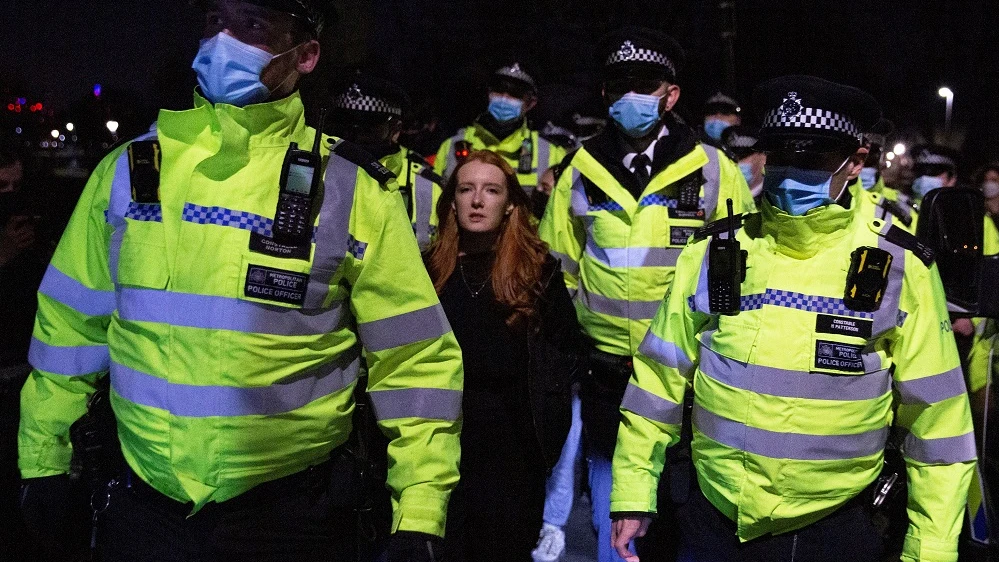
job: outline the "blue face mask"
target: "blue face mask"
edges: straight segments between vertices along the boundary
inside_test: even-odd
[[[704,130],[708,137],[719,142],[722,136],[723,131],[731,125],[727,122],[719,119],[707,119],[704,124]]]
[[[863,167],[859,175],[863,188],[866,190],[871,190],[877,181],[877,169],[872,167]]]
[[[261,73],[273,59],[284,54],[272,55],[266,51],[241,42],[227,34],[221,32],[213,37],[201,41],[199,50],[191,67],[196,71],[199,85],[204,96],[213,103],[225,103],[241,107],[247,105],[266,101],[273,91],[261,82]]]
[[[519,99],[502,96],[494,96],[490,98],[488,106],[488,112],[500,123],[508,123],[517,119],[521,116],[521,112],[523,105],[523,101]]]
[[[925,197],[926,194],[935,189],[942,188],[944,183],[942,178],[939,176],[919,176],[914,181],[912,185],[912,190],[921,198]]]
[[[617,124],[620,130],[632,138],[641,138],[650,132],[661,120],[659,109],[660,96],[640,94],[633,92],[629,92],[623,96],[609,107],[609,115]]]
[[[793,216],[803,215],[810,210],[833,202],[830,192],[832,178],[847,161],[844,162],[836,172],[830,172],[818,170],[809,170],[787,166],[766,166],[763,185],[763,190],[772,204]]]
[[[738,164],[740,171],[744,177],[748,185],[752,185],[751,184],[753,177],[752,163],[747,162],[745,163],[740,163]]]

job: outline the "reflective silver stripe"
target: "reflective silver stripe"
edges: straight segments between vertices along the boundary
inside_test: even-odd
[[[550,249],[550,254],[561,261],[563,271],[572,275],[578,277],[579,273],[579,266],[578,262],[567,255]]]
[[[718,151],[715,147],[705,144],[701,144],[709,160],[707,164],[702,168],[702,172],[705,183],[703,187],[704,193],[703,199],[706,216],[705,221],[714,214],[719,204],[720,182],[720,169]],[[718,210],[719,216],[723,216],[727,213],[725,202],[721,202],[722,208]]]
[[[322,308],[329,291],[329,285],[336,271],[346,256],[349,242],[349,224],[358,172],[358,166],[332,152],[325,172],[323,200],[316,232],[316,242],[309,282],[303,307],[310,309]]]
[[[689,375],[693,368],[693,364],[687,357],[685,353],[675,343],[664,340],[649,330],[646,334],[638,349],[639,352],[665,366],[678,369],[682,375]]]
[[[630,301],[622,299],[614,299],[591,292],[586,288],[585,284],[581,283],[580,288],[576,295],[576,299],[584,306],[594,312],[602,314],[635,320],[649,320],[654,317],[662,301]]]
[[[949,464],[973,461],[978,457],[973,432],[969,432],[963,435],[943,438],[921,439],[910,433],[906,435],[903,445],[903,451],[905,456],[913,460],[928,464]]]
[[[109,351],[107,345],[85,346],[52,346],[32,337],[28,354],[29,363],[35,368],[44,371],[61,375],[72,376],[80,376],[109,370],[110,361]]]
[[[370,322],[358,323],[358,332],[362,343],[367,351],[374,352],[389,349],[430,339],[438,338],[450,332],[451,328],[441,305],[436,304],[429,307],[401,314]]]
[[[710,314],[710,307],[708,287],[709,252],[705,251],[703,256],[700,269],[697,283],[694,294],[691,301],[693,303],[692,310],[705,314]],[[727,234],[723,236],[727,238]]]
[[[960,367],[956,367],[943,373],[912,380],[900,381],[896,380],[895,384],[903,404],[932,404],[965,394],[967,391],[963,374]]]
[[[128,152],[126,148],[117,159],[111,186],[107,219],[113,228],[109,246],[109,269],[112,282],[117,285],[118,277],[118,266],[122,243],[127,226],[126,216],[131,198],[130,172],[128,162]],[[156,123],[150,128],[150,132],[134,139],[134,141],[157,140]]]
[[[756,393],[779,397],[847,401],[869,400],[885,396],[891,389],[889,371],[884,369],[857,375],[837,375],[821,373],[795,371],[740,362],[723,356],[710,348],[704,347],[701,357],[700,371],[707,377],[729,386]],[[864,354],[865,366],[880,360],[876,354]]]
[[[831,435],[812,435],[776,432],[753,427],[714,414],[695,402],[693,410],[693,426],[703,434],[713,440],[738,450],[777,459],[814,460],[844,460],[873,455],[883,451],[889,429],[886,427],[857,434]]]
[[[346,308],[345,303],[335,303],[331,309],[314,311],[283,307],[231,298],[154,290],[125,288],[118,294],[118,314],[121,319],[127,321],[163,323],[178,326],[235,331],[247,333],[295,336],[302,335],[319,335],[333,332],[342,327]]]
[[[369,394],[376,418],[381,421],[405,418],[417,418],[452,421],[456,421],[460,417],[462,402],[462,392],[457,390],[430,388],[408,388],[404,389],[373,391]]]
[[[537,149],[536,151],[538,163],[536,169],[539,186],[540,184],[542,174],[550,167],[549,163],[550,157],[550,143],[538,135],[537,140]]]
[[[683,411],[683,406],[661,397],[655,395],[629,382],[622,399],[621,408],[629,411],[651,420],[666,424],[678,425],[682,423]]]
[[[889,242],[882,236],[878,236],[878,247],[891,253],[893,259],[888,275],[888,280],[882,301],[879,308],[874,314],[872,330],[875,339],[880,335],[896,327],[899,313],[899,300],[901,292],[905,266],[905,250]]]
[[[87,287],[77,280],[65,274],[50,263],[39,288],[39,292],[87,316],[106,316],[112,314],[115,308],[115,293],[111,291],[103,291]]]
[[[600,248],[592,237],[588,237],[586,247],[587,254],[594,259],[613,268],[642,267],[675,267],[682,248],[652,247]]]
[[[204,386],[174,383],[130,368],[117,363],[111,363],[111,386],[117,394],[136,404],[166,410],[177,416],[201,418],[219,416],[277,415],[298,409],[314,401],[346,389],[356,381],[361,360],[355,349],[329,362],[295,375],[292,379],[261,387]]]
[[[571,209],[573,216],[580,217],[586,217],[589,209],[589,206],[581,174],[577,168],[572,167],[571,202]]]
[[[430,222],[432,212],[433,202],[434,183],[430,180],[418,174],[417,173],[415,180],[413,197],[415,209],[415,232],[418,244],[421,250],[425,250],[429,246],[431,241]]]

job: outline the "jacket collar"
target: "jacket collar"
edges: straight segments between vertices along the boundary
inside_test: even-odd
[[[195,133],[207,126],[215,133],[228,138],[232,137],[245,138],[247,145],[280,146],[287,145],[289,137],[300,137],[306,128],[304,107],[298,90],[282,99],[239,107],[224,103],[213,104],[195,91],[193,109],[178,111],[161,110],[157,126],[172,131],[181,132],[185,129]],[[310,150],[310,145],[302,150]]]
[[[523,119],[518,127],[514,128],[508,135],[501,139],[484,124],[495,120],[488,113],[477,118],[473,125],[475,135],[488,147],[492,150],[499,152],[510,158],[518,156],[524,139],[530,138],[531,134],[526,118]]]
[[[773,242],[778,252],[797,259],[803,259],[811,257],[848,233],[858,209],[853,207],[857,199],[847,192],[843,201],[847,205],[833,203],[816,208],[801,216],[792,216],[772,205],[766,197],[762,197],[761,208],[762,221],[761,234]]]

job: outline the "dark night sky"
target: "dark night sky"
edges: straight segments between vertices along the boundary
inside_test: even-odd
[[[606,30],[623,23],[640,23],[665,28],[688,49],[688,66],[681,80],[685,110],[696,113],[703,99],[722,85],[720,18],[716,0],[677,2],[646,0],[619,2],[567,0],[527,0],[442,2],[426,0],[342,0],[336,2],[342,17],[326,36],[323,77],[353,66],[373,67],[403,83],[417,100],[433,96],[447,130],[469,120],[483,104],[481,87],[484,77],[498,65],[519,58],[545,85],[538,118],[570,114],[577,108],[596,110],[592,42]],[[994,0],[889,0],[863,3],[831,1],[735,0],[738,26],[736,42],[737,96],[748,106],[753,83],[786,73],[812,73],[867,89],[882,102],[886,114],[906,132],[930,135],[943,123],[944,104],[935,91],[945,83],[955,91],[955,138],[965,140],[963,149],[972,161],[999,157],[999,18]],[[54,1],[0,0],[4,58],[0,59],[0,84],[19,81],[53,107],[66,107],[89,92],[96,81],[108,89],[126,90],[150,109],[160,106],[183,107],[189,100],[194,76],[186,69],[197,47],[199,16],[184,0]],[[320,91],[324,79],[312,79],[311,90]]]

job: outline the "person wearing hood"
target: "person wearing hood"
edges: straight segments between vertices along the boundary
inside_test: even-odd
[[[602,93],[612,123],[567,158],[538,229],[539,233],[562,263],[567,286],[574,297],[581,328],[594,348],[590,355],[590,375],[581,382],[582,420],[593,508],[592,521],[598,535],[598,562],[620,560],[610,546],[609,496],[611,492],[610,465],[619,424],[621,400],[632,371],[632,358],[661,300],[670,288],[677,256],[691,234],[710,220],[726,216],[725,200],[734,200],[734,213],[753,211],[753,199],[737,166],[718,149],[699,142],[696,133],[672,115],[681,94],[678,77],[684,54],[677,42],[661,31],[637,27],[626,27],[609,33],[601,40],[597,51],[602,70]]]
[[[683,541],[695,562],[757,560],[880,560],[881,539],[869,515],[872,491],[882,471],[886,440],[893,430],[903,436],[908,478],[908,525],[902,561],[956,561],[967,489],[977,460],[970,412],[956,347],[949,331],[944,290],[932,255],[889,221],[859,216],[847,184],[864,164],[861,136],[881,115],[877,102],[866,92],[811,76],[785,76],[762,83],[756,90],[753,103],[764,114],[759,146],[768,156],[760,214],[721,220],[697,232],[678,258],[673,285],[634,358],[635,372],[625,393],[613,467],[612,511],[615,548],[633,561],[627,542],[642,534],[657,511],[656,490],[668,447],[678,442],[685,416],[692,422],[696,484],[678,514]],[[691,386],[695,389],[692,409],[684,407],[684,395]]]
[[[530,127],[528,113],[538,104],[538,90],[534,78],[522,69],[521,65],[516,62],[497,69],[490,78],[488,89],[488,103],[486,111],[478,116],[473,124],[460,130],[441,144],[434,161],[434,171],[446,179],[459,162],[472,151],[490,150],[500,154],[517,173],[519,184],[529,194],[537,188],[545,171],[562,160],[566,153],[565,149]]]

